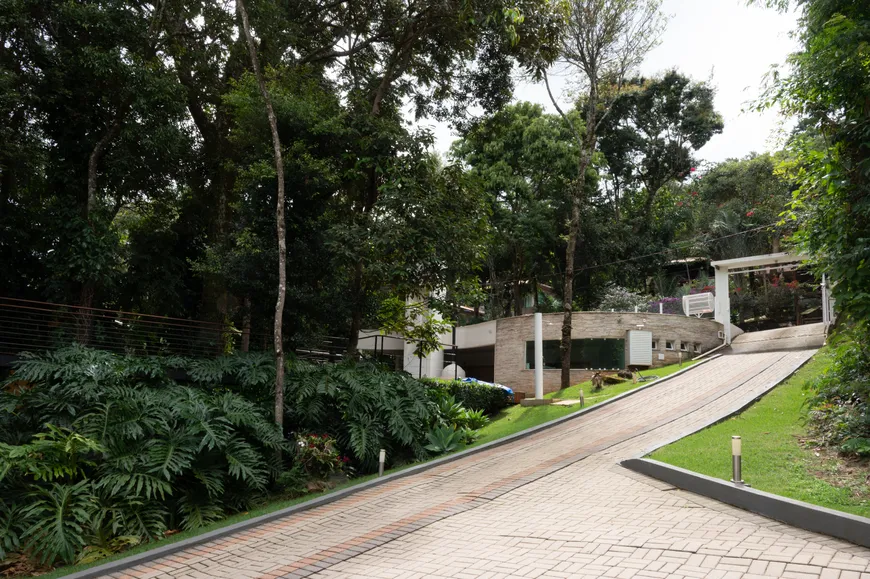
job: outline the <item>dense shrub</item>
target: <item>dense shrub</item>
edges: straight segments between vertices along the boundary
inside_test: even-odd
[[[812,384],[813,396],[809,401],[810,409],[809,415],[811,429],[820,443],[836,447],[843,452],[863,456],[870,456],[870,349],[854,336],[841,336],[838,341],[840,345],[833,351],[833,363],[830,369]]]
[[[471,442],[487,418],[450,399],[440,406],[420,380],[367,363],[320,365],[291,361],[286,379],[284,434],[277,428],[272,417],[274,366],[269,354],[235,355],[203,360],[129,357],[78,347],[37,355],[23,355],[0,392],[0,560],[9,552],[26,552],[43,564],[92,561],[178,528],[197,528],[266,499],[272,493],[299,496],[335,473],[375,472],[380,448],[386,449],[389,463],[426,458],[432,451],[432,430],[447,427],[460,442]],[[457,384],[449,387],[465,398],[490,409],[505,405],[503,390]]]
[[[95,559],[127,544],[160,536],[166,529],[200,527],[228,512],[247,508],[256,497],[262,495],[280,467],[275,460],[277,450],[289,450],[273,421],[256,404],[222,387],[181,386],[168,377],[168,370],[184,367],[183,360],[159,361],[127,357],[76,347],[38,356],[24,355],[0,397],[0,522],[3,532],[2,550],[22,548],[35,554],[42,563],[72,562],[81,554]]]
[[[453,397],[457,403],[469,410],[479,410],[488,415],[493,415],[509,405],[513,401],[510,395],[505,389],[475,382],[465,382],[458,380],[443,380],[423,379],[432,395],[444,395]]]
[[[391,461],[424,458],[427,454],[424,448],[429,427],[435,420],[436,410],[423,384],[406,373],[392,372],[369,363],[320,365],[296,362],[288,374],[285,400],[286,422],[303,431],[328,433],[336,440],[340,451],[353,459],[354,465],[363,472],[376,471],[379,449],[385,449]]]

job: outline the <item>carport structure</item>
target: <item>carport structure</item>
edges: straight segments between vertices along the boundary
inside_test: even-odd
[[[807,256],[784,253],[773,253],[718,261],[714,261],[710,264],[715,268],[715,319],[723,325],[726,344],[731,344],[732,339],[731,310],[729,284],[729,275],[753,272],[779,272],[792,271],[800,267],[808,258]],[[826,326],[830,324],[831,318],[831,300],[825,279],[823,275],[822,288],[822,302],[823,322]]]

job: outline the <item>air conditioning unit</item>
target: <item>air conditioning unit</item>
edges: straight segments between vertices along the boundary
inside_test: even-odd
[[[632,330],[628,330],[627,335],[626,344],[627,354],[626,358],[627,366],[652,366],[652,333],[648,331]]]
[[[694,315],[699,317],[703,314],[708,313],[713,313],[715,306],[715,296],[710,292],[683,296],[682,300],[683,310],[686,316],[690,316]]]

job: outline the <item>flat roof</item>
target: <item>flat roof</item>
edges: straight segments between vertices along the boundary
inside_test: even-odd
[[[766,266],[774,266],[782,264],[804,261],[810,258],[804,255],[796,255],[784,253],[777,253],[751,256],[711,262],[711,265],[718,269],[733,269],[749,267]]]

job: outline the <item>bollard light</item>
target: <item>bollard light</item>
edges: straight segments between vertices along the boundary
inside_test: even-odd
[[[745,484],[742,478],[742,441],[740,436],[732,436],[732,477],[731,482],[742,485]]]
[[[380,449],[379,456],[379,462],[378,477],[383,476],[385,460],[385,456],[386,452],[385,449]]]

